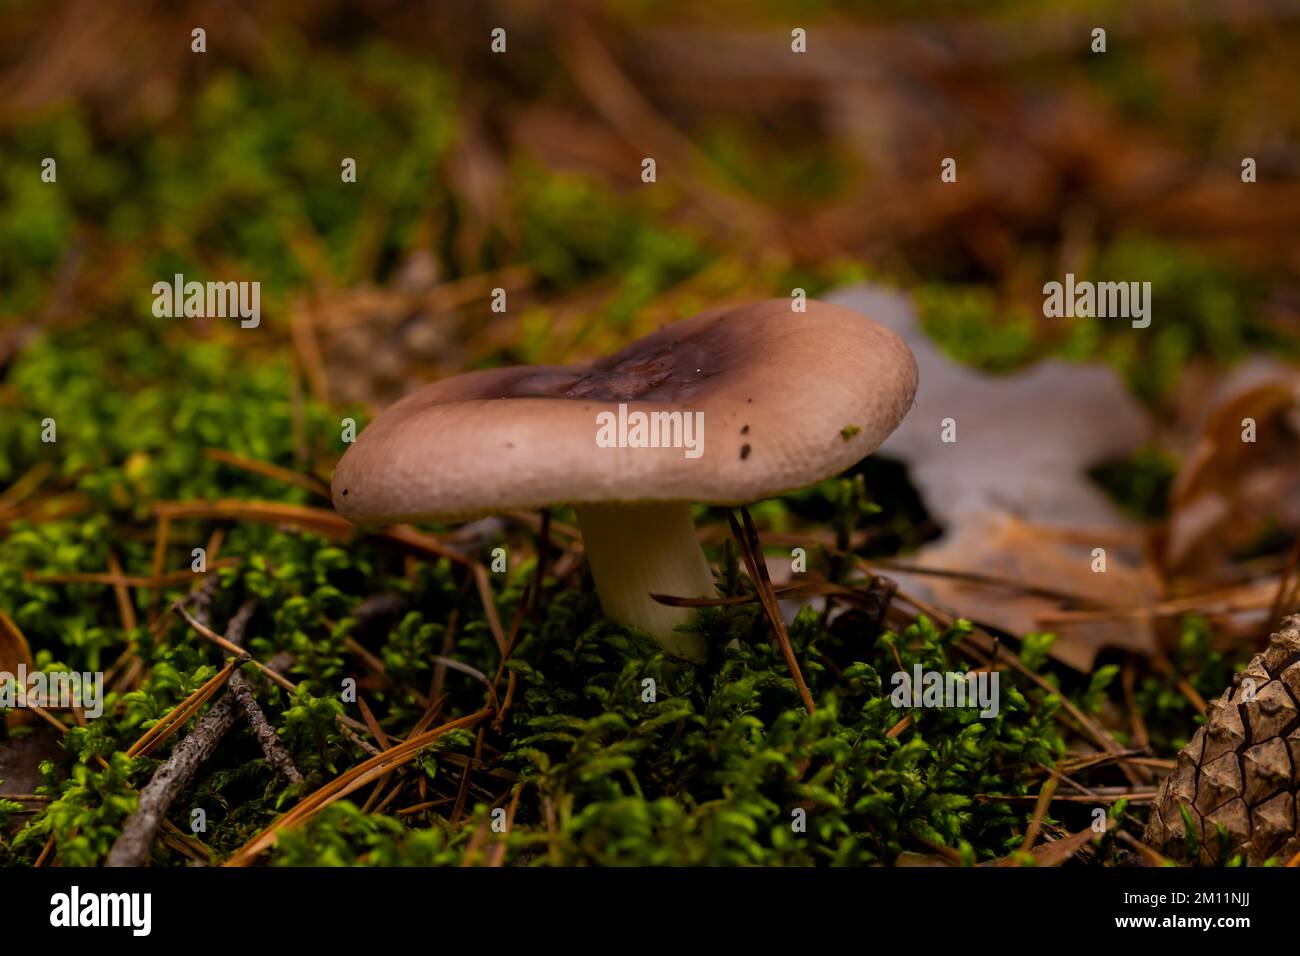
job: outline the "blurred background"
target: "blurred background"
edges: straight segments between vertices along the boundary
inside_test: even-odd
[[[816,294],[859,278],[885,278],[917,293],[925,326],[963,361],[1004,370],[1046,353],[1113,359],[1145,403],[1171,410],[1190,364],[1226,364],[1294,333],[1297,192],[1295,3],[1060,3],[931,4],[743,3],[287,3],[3,2],[3,9],[3,304],[9,354],[32,324],[71,329],[119,309],[150,325],[141,304],[157,275],[260,279],[269,329],[257,336],[158,322],[159,333],[220,338],[269,352],[292,344],[311,389],[330,400],[383,401],[427,376],[500,359],[528,361],[595,352],[672,316],[722,300],[786,294],[797,284]],[[1151,279],[1159,318],[1146,336],[1091,323],[1041,320],[1041,284],[1064,273]],[[28,174],[47,155],[59,159],[58,189]],[[492,286],[510,291],[509,314],[493,317],[483,308]],[[1259,181],[1245,190],[1238,174],[1243,156],[1256,159]],[[640,160],[657,159],[658,183],[641,184]],[[340,184],[341,158],[356,158],[357,183]],[[807,29],[808,53],[791,53],[791,28]],[[508,53],[489,51],[491,29],[507,29]],[[207,53],[190,52],[192,27],[207,29]],[[957,182],[940,182],[942,158],[957,159]],[[1106,28],[1107,52],[1092,54],[1090,31]]]

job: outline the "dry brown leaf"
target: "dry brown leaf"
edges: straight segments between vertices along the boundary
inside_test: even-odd
[[[1231,564],[1233,555],[1245,550],[1276,525],[1293,532],[1300,529],[1300,421],[1297,416],[1297,390],[1300,380],[1293,376],[1274,378],[1230,397],[1211,414],[1199,441],[1177,476],[1172,495],[1172,509],[1164,560],[1170,573],[1196,572],[1202,580]],[[1249,421],[1254,421],[1254,441],[1244,441]]]
[[[1140,542],[1114,532],[1091,535],[1023,522],[1011,516],[992,512],[968,516],[963,524],[941,542],[923,551],[916,563],[924,568],[973,572],[1014,582],[1005,587],[960,578],[890,573],[909,591],[923,590],[937,603],[964,617],[1019,635],[1046,630],[1058,635],[1050,651],[1055,658],[1081,671],[1091,670],[1098,650],[1111,645],[1149,656],[1157,646],[1155,624],[1148,615],[1120,615],[1062,620],[1059,613],[1070,608],[1126,608],[1153,604],[1159,598],[1159,582],[1152,569],[1143,563]],[[1093,551],[1097,546],[1106,548],[1106,573],[1093,573]],[[1028,590],[1058,591],[1071,599],[1056,599]]]
[[[907,342],[918,362],[920,384],[914,408],[881,448],[882,454],[904,460],[929,512],[945,525],[945,537],[921,551],[915,563],[926,568],[1002,578],[1021,586],[999,587],[958,577],[899,574],[904,588],[964,616],[1017,635],[1048,628],[1058,634],[1052,655],[1073,667],[1088,671],[1102,646],[1115,646],[1149,654],[1155,646],[1152,623],[1137,616],[1044,625],[1043,619],[1065,609],[1145,605],[1159,598],[1161,583],[1145,558],[1142,528],[1122,516],[1086,474],[1091,466],[1129,453],[1148,439],[1151,423],[1112,368],[1047,361],[1010,375],[988,375],[953,362],[925,335],[907,298],[878,286],[860,286],[829,297],[890,327]],[[1093,572],[1093,549],[1105,548],[1106,573]],[[956,419],[956,442],[943,442],[942,422]],[[1026,593],[1027,589],[1065,593],[1073,601]]]
[[[1147,441],[1152,430],[1146,414],[1115,371],[1107,366],[1045,361],[1008,375],[990,375],[961,365],[944,355],[920,328],[919,320],[905,295],[877,286],[861,286],[838,291],[827,300],[853,309],[894,330],[911,348],[919,370],[919,385],[913,409],[881,447],[881,453],[905,461],[930,513],[947,526],[971,514],[992,510],[1012,510],[1021,519],[1057,525],[1130,527],[1099,488],[1086,477],[1089,467],[1126,455]],[[956,420],[956,441],[943,441],[944,419]]]

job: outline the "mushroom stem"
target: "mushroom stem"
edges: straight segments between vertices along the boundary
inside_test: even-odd
[[[712,597],[716,594],[712,572],[696,537],[690,505],[684,502],[628,504],[624,503],[588,504],[575,507],[587,557],[604,613],[610,618],[648,631],[669,653],[695,661],[704,661],[708,647],[700,635],[674,630],[689,620],[693,610],[661,604],[649,596],[654,593],[684,597]]]

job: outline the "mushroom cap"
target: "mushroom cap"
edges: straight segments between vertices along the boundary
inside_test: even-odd
[[[512,509],[531,509],[561,503],[656,502],[682,501],[733,505],[752,502],[811,484],[847,468],[873,451],[895,428],[912,405],[918,372],[911,351],[895,333],[849,309],[809,300],[805,312],[793,312],[789,298],[707,311],[648,335],[606,358],[580,365],[507,367],[467,373],[431,383],[392,405],[366,427],[338,464],[331,488],[336,511],[357,524],[460,518]],[[701,454],[690,458],[683,447],[601,447],[597,442],[602,411],[617,416],[622,402],[628,414],[662,412],[703,413]]]

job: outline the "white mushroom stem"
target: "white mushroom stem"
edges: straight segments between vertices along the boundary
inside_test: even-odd
[[[713,575],[696,536],[690,505],[684,502],[641,504],[594,504],[574,506],[582,533],[585,551],[604,613],[611,619],[649,631],[670,654],[697,661],[705,660],[707,647],[701,636],[674,630],[689,620],[694,609],[673,607],[651,599],[652,593],[682,597],[716,597]]]

